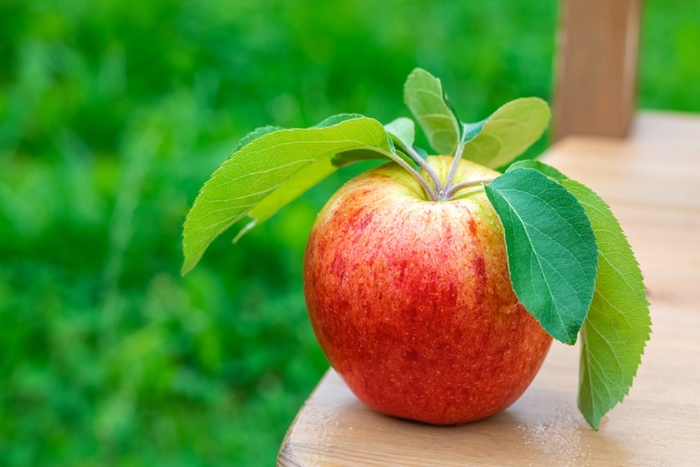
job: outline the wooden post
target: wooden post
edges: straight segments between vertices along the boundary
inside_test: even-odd
[[[568,135],[604,136],[622,138],[626,137],[635,108],[636,84],[641,8],[641,0],[562,0],[561,5],[561,24],[558,38],[554,106],[554,141]]]

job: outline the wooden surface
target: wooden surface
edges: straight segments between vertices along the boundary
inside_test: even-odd
[[[554,105],[554,140],[557,141],[568,135],[579,135],[623,137],[627,135],[635,105],[636,72],[638,52],[641,0],[563,0],[561,4],[561,22],[557,44],[556,81]]]
[[[544,365],[530,388],[511,408],[488,419],[457,427],[434,427],[384,416],[370,410],[357,400],[332,370],[326,375],[298,415],[281,448],[278,466],[663,466],[700,466],[700,118],[646,113],[636,119],[630,141],[583,138],[568,139],[553,147],[545,159],[573,178],[585,183],[607,200],[626,232],[644,272],[651,306],[653,333],[630,395],[603,419],[598,433],[589,428],[576,408],[578,350],[555,342]]]

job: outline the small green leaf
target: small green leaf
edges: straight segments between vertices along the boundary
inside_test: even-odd
[[[551,179],[561,181],[569,178],[563,174],[558,170],[551,166],[536,160],[524,160],[513,163],[507,170],[508,171],[520,168],[531,168],[537,170],[547,176]]]
[[[460,134],[460,128],[457,119],[445,100],[444,93],[440,80],[421,68],[415,68],[408,77],[404,86],[404,100],[428,138],[429,143],[438,154],[447,155],[453,155],[459,142]]]
[[[382,125],[376,120],[364,117],[343,119],[334,125],[319,128],[280,130],[265,134],[253,140],[236,152],[217,169],[201,190],[185,221],[183,236],[184,264],[182,270],[183,275],[194,267],[210,243],[220,234],[237,221],[255,210],[259,218],[266,218],[307,189],[322,176],[331,172],[330,159],[334,154],[357,150],[371,150],[386,155],[392,153],[387,134]],[[325,158],[329,159],[326,165],[318,161]],[[271,196],[267,204],[262,201]]]
[[[594,235],[586,213],[574,196],[561,185],[534,169],[523,168],[507,172],[485,187],[486,193],[503,224],[511,279],[517,297],[548,333],[558,340],[567,344],[574,344],[591,302],[595,283],[597,263],[597,249]]]
[[[400,117],[385,125],[385,129],[389,135],[395,138],[399,143],[405,147],[411,148],[415,138],[415,127],[414,123],[411,119],[404,117]]]
[[[532,97],[514,100],[502,106],[487,119],[478,133],[466,143],[462,157],[488,167],[494,168],[503,166],[525,151],[532,144],[539,139],[549,123],[551,113],[546,102],[541,99]]]
[[[631,248],[618,222],[605,202],[590,189],[573,180],[563,180],[562,185],[579,200],[591,222],[599,250],[599,263],[594,295],[589,311],[581,330],[581,350],[578,407],[585,419],[594,429],[598,429],[601,418],[628,394],[641,359],[646,342],[649,338],[651,323],[642,275]]]
[[[420,147],[414,145],[413,148],[416,153],[423,159],[425,160],[429,156],[426,150]]]
[[[485,120],[475,123],[461,123],[462,129],[461,143],[465,143],[471,140],[479,134],[482,130],[487,120]]]

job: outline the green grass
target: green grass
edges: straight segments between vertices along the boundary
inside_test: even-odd
[[[502,0],[486,2],[320,1],[179,1],[119,2],[115,0],[6,0],[0,5],[0,324],[0,466],[272,466],[286,427],[327,366],[308,325],[301,288],[301,260],[308,230],[325,199],[352,173],[343,173],[317,187],[232,247],[228,235],[216,241],[199,266],[185,278],[179,277],[181,224],[200,186],[245,133],[260,125],[309,126],[336,112],[360,112],[384,121],[408,114],[400,99],[403,81],[412,68],[421,65],[440,77],[464,120],[479,120],[508,100],[528,94],[550,99],[557,2]],[[700,111],[697,0],[690,2],[646,1],[640,103],[646,107]],[[530,153],[538,153],[547,145],[544,139]]]

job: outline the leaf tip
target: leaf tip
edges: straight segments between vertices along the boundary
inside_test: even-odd
[[[186,255],[180,272],[181,276],[182,277],[183,277],[187,274],[195,267],[198,262],[199,258],[194,259],[190,257]]]
[[[407,81],[415,76],[423,74],[424,75],[428,75],[433,76],[428,71],[421,67],[415,67],[409,74],[407,78]]]
[[[586,418],[586,420],[589,425],[593,430],[598,431],[599,431],[600,424],[601,418]]]
[[[593,409],[582,404],[580,400],[577,405],[579,411],[584,419],[593,430],[598,431],[600,427],[600,423],[605,415],[605,413],[602,414],[598,413]]]
[[[405,81],[403,89],[404,93],[404,102],[408,105],[410,100],[409,91],[415,80],[418,80],[422,78],[426,78],[430,79],[435,80],[440,84],[442,90],[441,81],[426,70],[420,67],[416,67],[410,72]]]

